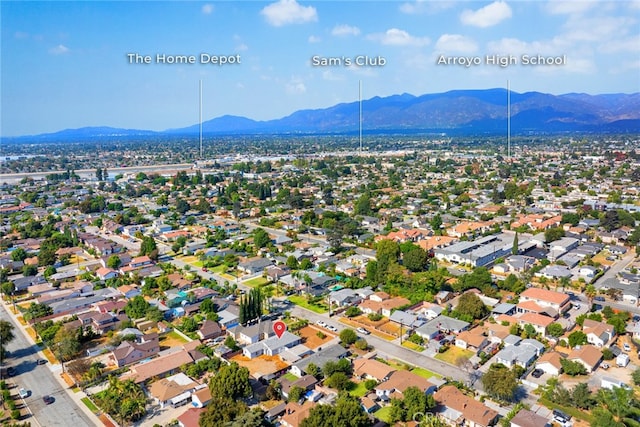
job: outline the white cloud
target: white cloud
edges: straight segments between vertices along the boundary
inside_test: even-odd
[[[297,24],[318,21],[317,12],[315,8],[311,6],[304,7],[298,4],[296,0],[279,0],[278,2],[270,4],[262,9],[260,13],[262,14],[270,25],[278,27],[290,24]]]
[[[331,32],[332,36],[357,36],[360,34],[360,30],[358,27],[346,25],[347,24],[342,24],[344,25],[338,25],[333,28]]]
[[[484,28],[496,25],[502,21],[511,17],[512,13],[511,9],[508,4],[503,1],[496,1],[475,11],[466,9],[461,13],[460,17],[462,24]]]
[[[450,8],[455,5],[455,0],[445,0],[433,1],[421,0],[417,0],[413,2],[407,2],[400,5],[399,10],[403,13],[411,15],[424,14],[433,14]]]
[[[207,15],[211,14],[214,10],[214,6],[211,4],[206,4],[202,6],[201,10],[203,14]]]
[[[325,70],[324,72],[323,70],[322,76],[323,80],[330,81],[340,81],[344,80],[344,76],[336,74],[329,70]]]
[[[373,34],[367,37],[372,40],[377,41],[384,45],[405,46],[424,46],[430,43],[429,37],[419,37],[411,36],[408,32],[396,28],[392,28],[383,33]]]
[[[626,39],[624,39],[609,41],[600,45],[598,50],[603,53],[609,54],[621,52],[640,52],[640,44],[638,40],[637,36],[633,36]]]
[[[476,52],[478,47],[476,43],[473,39],[461,35],[455,34],[443,34],[437,41],[435,45],[436,50],[443,52],[450,52],[471,53]]]
[[[53,55],[61,55],[70,52],[69,48],[61,44],[58,45],[49,49],[49,53]]]
[[[546,8],[549,13],[558,15],[559,14],[578,14],[582,13],[586,11],[597,3],[593,1],[578,0],[568,1],[562,1],[552,0],[547,3]]]
[[[597,16],[599,17],[588,18],[582,17],[570,18],[564,26],[566,33],[562,36],[573,41],[600,42],[607,42],[614,38],[628,34],[630,29],[638,24],[632,18],[622,17],[615,17]]]
[[[309,35],[308,42],[311,43],[320,43],[322,38],[312,35],[310,37]]]
[[[295,77],[293,77],[290,81],[285,84],[285,89],[288,94],[294,94],[294,95],[307,93],[306,92],[306,87],[302,79]]]

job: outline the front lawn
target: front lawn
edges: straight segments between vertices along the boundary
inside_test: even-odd
[[[88,409],[94,413],[100,412],[99,411],[99,410],[88,397],[85,397],[80,400],[87,406]]]
[[[425,350],[424,347],[421,346],[410,341],[403,341],[402,346],[415,351],[420,352],[424,351]]]
[[[297,295],[287,297],[291,302],[299,306],[307,309],[316,313],[321,314],[328,312],[328,308],[323,304],[321,305],[311,304],[307,301],[306,297]]]
[[[428,379],[432,377],[438,378],[442,378],[443,377],[439,374],[435,373],[426,369],[417,367],[411,370],[411,372],[424,378]]]
[[[456,365],[460,358],[470,359],[473,355],[473,351],[466,350],[455,346],[451,346],[443,353],[439,353],[435,355],[435,358],[446,362],[453,365]]]

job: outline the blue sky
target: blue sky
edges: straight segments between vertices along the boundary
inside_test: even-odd
[[[157,130],[188,126],[198,122],[198,84],[203,81],[203,115],[205,120],[228,114],[263,120],[283,117],[299,109],[320,108],[358,100],[358,85],[361,81],[364,99],[408,92],[415,95],[461,89],[505,88],[507,79],[515,92],[537,91],[556,94],[579,92],[594,94],[640,92],[640,1],[407,1],[281,1],[167,2],[151,1],[1,2],[1,136],[29,135],[87,126],[105,126]],[[524,65],[521,56],[564,57],[564,65]],[[156,64],[157,54],[195,56],[195,64]],[[200,63],[202,53],[241,59],[239,64],[214,65]],[[486,55],[512,55],[517,63],[504,67],[486,63]],[[441,58],[451,61],[462,56],[481,64],[468,66],[437,64]],[[133,64],[128,62],[128,53],[152,56],[152,64]],[[313,65],[312,57],[339,59],[340,65]],[[357,57],[368,57],[366,65],[353,65]]]

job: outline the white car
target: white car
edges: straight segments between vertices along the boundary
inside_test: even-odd
[[[335,332],[339,331],[337,329],[337,328],[331,325],[328,325],[327,327],[330,331]]]
[[[316,322],[317,325],[321,327],[326,328],[327,326],[325,322],[320,320]]]
[[[369,331],[361,327],[359,327],[355,330],[358,332],[365,335],[369,335],[370,333]]]
[[[623,348],[625,352],[629,352],[631,349],[630,345],[628,343],[624,343],[623,346]]]
[[[26,399],[29,395],[29,391],[23,388],[20,388],[19,391],[19,396],[24,399],[25,397]]]

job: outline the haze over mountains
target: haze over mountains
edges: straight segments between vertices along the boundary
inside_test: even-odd
[[[461,135],[486,134],[505,134],[507,127],[507,92],[504,88],[483,90],[456,90],[442,93],[417,96],[406,94],[371,98],[362,102],[362,125],[364,133],[441,133]],[[577,132],[628,133],[640,132],[640,93],[591,95],[580,93],[553,95],[536,92],[518,93],[511,91],[511,129],[513,134]],[[358,132],[359,112],[359,102],[355,101],[321,109],[297,111],[283,118],[266,121],[257,121],[243,117],[227,115],[203,122],[203,135],[266,134],[325,134]],[[199,135],[199,127],[197,123],[191,126],[159,132],[144,130],[93,127],[65,130],[54,133],[6,139],[50,140],[126,136],[157,136]]]

